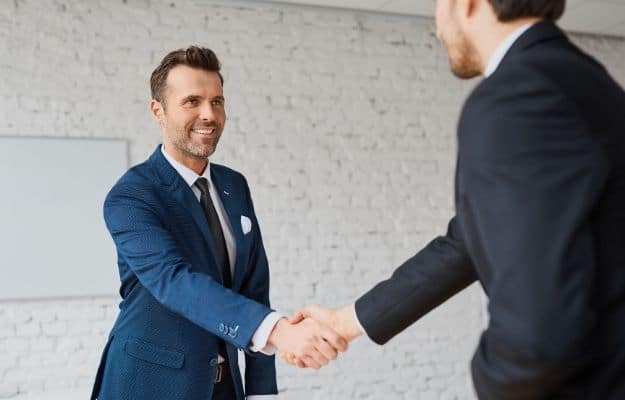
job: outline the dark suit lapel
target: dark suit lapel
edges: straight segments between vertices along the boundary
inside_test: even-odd
[[[200,231],[206,243],[213,258],[213,267],[217,266],[216,251],[212,236],[209,231],[205,216],[200,204],[191,189],[178,173],[169,163],[162,154],[160,144],[150,158],[150,160],[156,171],[162,183],[174,199],[179,203],[181,208],[186,210],[191,214],[192,218]],[[217,268],[217,276],[221,279],[221,274]]]
[[[240,190],[234,190],[230,182],[225,179],[214,167],[210,169],[211,179],[219,196],[225,210],[236,244],[236,254],[233,279],[233,290],[238,291],[242,283],[244,268],[244,251],[246,247],[243,242],[244,236],[241,225],[241,204],[245,200],[241,198]]]

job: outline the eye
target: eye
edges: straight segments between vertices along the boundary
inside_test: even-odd
[[[215,99],[211,102],[213,106],[223,106],[224,102],[224,100],[222,99]]]
[[[185,99],[184,99],[182,103],[183,106],[186,107],[195,107],[199,105],[200,104],[200,100],[196,97],[189,97]]]

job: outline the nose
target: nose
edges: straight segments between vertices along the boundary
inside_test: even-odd
[[[215,113],[213,108],[211,102],[207,101],[202,104],[200,111],[200,119],[204,120],[205,121],[211,121],[215,120]]]

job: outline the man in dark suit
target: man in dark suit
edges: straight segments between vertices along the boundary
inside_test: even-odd
[[[350,341],[364,332],[375,342],[381,345],[449,298],[478,279],[488,296],[490,319],[470,366],[479,399],[625,399],[625,93],[599,63],[576,47],[554,23],[564,11],[565,0],[437,0],[437,34],[447,48],[452,71],[461,78],[486,76],[466,101],[458,127],[458,157],[456,181],[456,216],[451,220],[447,234],[431,242],[394,272],[391,278],[380,283],[350,306],[340,309],[309,308],[301,310],[294,320],[308,315],[331,324]],[[298,363],[298,358],[284,353],[288,361]]]
[[[226,120],[222,78],[218,59],[211,50],[194,46],[169,53],[153,73],[151,79],[152,99],[150,109],[163,134],[163,142],[147,161],[130,169],[112,188],[104,203],[104,218],[117,249],[122,301],[119,314],[104,351],[93,389],[92,400],[219,400],[268,399],[277,393],[274,353],[276,348],[297,352],[309,367],[318,368],[337,356],[337,350],[345,350],[346,342],[330,329],[312,320],[293,326],[270,308],[268,264],[248,185],[240,173],[221,165],[209,163],[208,158],[214,153]],[[237,349],[245,351],[245,377],[239,373]]]

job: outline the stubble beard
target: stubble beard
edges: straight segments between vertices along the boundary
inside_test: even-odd
[[[455,44],[451,44],[445,43],[447,49],[450,67],[455,76],[461,79],[471,79],[482,74],[478,52],[473,45],[462,33],[458,32],[456,37]]]
[[[213,140],[210,146],[196,144],[191,139],[191,129],[180,128],[173,136],[172,144],[180,151],[188,156],[199,159],[206,159],[212,155],[215,151],[221,135],[221,133]]]

